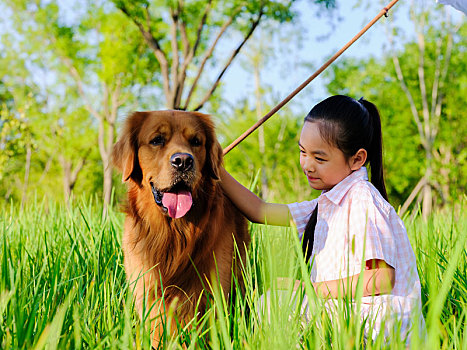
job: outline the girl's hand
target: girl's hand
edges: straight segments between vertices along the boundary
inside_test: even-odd
[[[395,281],[395,273],[394,268],[389,265],[383,260],[374,259],[366,261],[365,269],[362,273],[363,296],[370,296],[388,294],[392,291]],[[329,281],[317,282],[313,284],[316,294],[320,297],[338,298],[350,293],[352,297],[355,297],[357,290],[357,285],[359,280],[360,274],[356,274],[356,275],[341,279]]]
[[[362,273],[363,296],[372,296],[376,295],[389,294],[392,290],[394,286],[395,278],[394,268],[389,265],[383,260],[374,259],[366,261],[365,269]],[[337,298],[342,297],[351,291],[353,297],[355,297],[357,290],[357,285],[360,275],[358,274],[347,278],[329,281],[316,282],[312,284],[318,297],[325,298]],[[276,279],[276,285],[277,289],[282,289],[286,290],[292,287],[295,292],[300,288],[305,288],[304,282],[290,278],[282,277]]]

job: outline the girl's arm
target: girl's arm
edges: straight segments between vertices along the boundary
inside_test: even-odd
[[[220,175],[222,188],[226,194],[238,209],[251,221],[257,223],[284,226],[289,226],[291,216],[287,205],[281,204],[268,203],[264,201],[238,182],[222,167]]]
[[[394,268],[388,265],[382,260],[377,260],[376,259],[366,261],[366,269],[362,272],[363,296],[368,296],[385,294],[389,294],[393,289],[395,281],[395,273]],[[318,296],[323,297],[337,298],[351,293],[351,297],[355,297],[357,289],[357,285],[360,275],[359,274],[345,278],[336,280],[313,283],[314,288]]]
[[[366,261],[366,269],[362,272],[363,296],[367,296],[389,294],[393,289],[395,281],[395,277],[394,268],[388,265],[382,260],[377,260],[375,259]],[[328,298],[339,298],[351,293],[352,298],[356,297],[357,285],[360,274],[337,280],[335,280],[312,283],[315,291],[319,297]],[[278,278],[278,288],[287,288],[291,280],[287,278]],[[294,289],[303,288],[305,287],[303,282],[297,280],[294,285]]]

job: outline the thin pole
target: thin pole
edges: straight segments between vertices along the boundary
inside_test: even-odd
[[[376,17],[372,20],[361,30],[345,45],[327,61],[314,73],[297,88],[263,117],[259,120],[227,147],[223,150],[223,154],[225,155],[248,136],[262,124],[278,111],[322,72],[356,41],[375,23],[383,16],[387,16],[388,11],[399,1],[397,0],[392,0],[389,4],[380,11]]]

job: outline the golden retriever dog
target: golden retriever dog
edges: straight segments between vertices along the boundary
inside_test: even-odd
[[[122,243],[126,273],[135,298],[135,304],[142,320],[146,309],[153,331],[153,345],[159,344],[164,327],[174,332],[175,323],[165,324],[168,310],[174,310],[174,316],[181,325],[187,324],[195,315],[202,315],[206,308],[207,298],[214,284],[220,285],[226,297],[230,293],[233,276],[241,283],[240,260],[244,261],[250,239],[246,220],[224,194],[219,183],[219,170],[222,164],[222,149],[216,138],[213,123],[210,117],[201,113],[177,111],[134,112],[126,121],[119,139],[114,146],[112,156],[114,165],[121,171],[128,188],[128,198]]]

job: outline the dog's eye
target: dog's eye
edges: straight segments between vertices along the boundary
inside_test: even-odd
[[[193,146],[200,146],[202,144],[200,139],[196,137],[194,137],[190,140],[190,144]]]
[[[161,135],[157,135],[155,138],[150,141],[150,144],[158,146],[156,145],[163,145],[165,142],[165,138]]]

